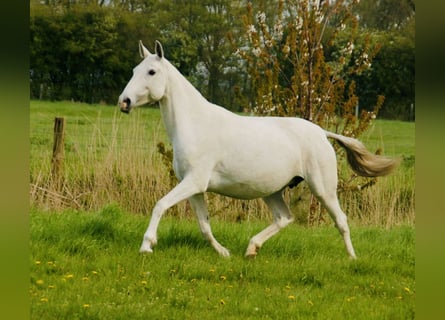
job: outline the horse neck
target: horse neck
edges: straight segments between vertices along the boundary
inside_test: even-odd
[[[191,83],[172,65],[168,61],[168,85],[165,96],[160,102],[160,107],[164,123],[169,137],[172,142],[179,136],[185,132],[181,132],[189,129],[196,125],[196,121],[209,103]],[[190,126],[189,123],[195,121],[194,125]]]

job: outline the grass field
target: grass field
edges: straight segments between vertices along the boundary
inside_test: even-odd
[[[122,212],[116,205],[111,205],[96,213],[73,211],[46,213],[33,209],[31,214],[30,251],[30,293],[31,319],[280,319],[415,319],[415,279],[414,226],[399,226],[386,230],[376,227],[357,227],[352,229],[352,237],[359,259],[353,262],[348,259],[338,232],[332,227],[306,228],[293,224],[265,244],[255,260],[248,260],[242,257],[249,238],[265,226],[267,222],[233,223],[213,219],[214,235],[231,250],[232,256],[227,259],[219,257],[201,236],[196,222],[188,219],[177,220],[171,217],[162,220],[159,230],[159,243],[152,255],[139,255],[138,249],[147,221],[146,217]]]
[[[400,168],[392,175],[378,180],[371,186],[359,192],[340,192],[340,199],[350,221],[352,238],[359,260],[348,260],[342,240],[329,218],[320,214],[318,223],[309,223],[307,217],[309,199],[303,185],[286,192],[286,199],[297,220],[266,243],[255,260],[246,260],[243,256],[249,239],[269,223],[271,216],[261,201],[240,201],[209,194],[209,209],[215,237],[232,252],[232,258],[220,258],[203,239],[186,202],[169,210],[159,226],[159,242],[153,255],[139,255],[138,250],[154,204],[175,182],[169,175],[168,156],[161,156],[156,147],[160,141],[168,145],[158,110],[145,108],[137,110],[128,116],[109,106],[59,102],[31,101],[30,116],[30,293],[32,319],[319,319],[413,319],[415,315],[414,200],[414,123],[377,120],[368,132],[360,138],[371,150],[382,149],[386,155],[403,157]],[[51,172],[52,133],[55,116],[62,116],[66,119],[63,185],[55,185]]]
[[[307,212],[309,200],[304,186],[287,191],[286,198],[297,221],[265,244],[255,260],[245,260],[243,255],[249,239],[268,224],[271,216],[260,201],[239,201],[208,194],[214,234],[233,253],[230,259],[220,258],[202,238],[188,206],[183,203],[170,210],[160,224],[158,245],[153,255],[139,255],[138,250],[153,204],[175,184],[169,173],[169,159],[158,152],[157,145],[160,141],[168,145],[158,110],[143,108],[126,117],[110,106],[32,101],[30,108],[30,185],[31,218],[30,247],[30,285],[31,315],[33,319],[353,319],[413,319],[415,315],[414,232],[414,123],[378,120],[361,139],[371,150],[382,149],[386,155],[403,157],[401,169],[360,192],[340,192],[341,205],[348,214],[352,232],[352,239],[359,259],[353,262],[348,259],[340,236],[330,221],[320,214],[317,223],[308,223]],[[52,133],[55,116],[63,116],[66,120],[64,166],[61,186],[54,183],[51,171]]]

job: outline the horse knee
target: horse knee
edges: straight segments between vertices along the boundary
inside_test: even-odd
[[[157,201],[157,202],[154,207],[152,211],[152,214],[155,215],[162,215],[169,207],[162,198],[161,200]]]

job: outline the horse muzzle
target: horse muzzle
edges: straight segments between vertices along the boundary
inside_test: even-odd
[[[125,99],[119,103],[120,108],[121,112],[128,114],[130,112],[131,108],[131,100],[128,98]]]

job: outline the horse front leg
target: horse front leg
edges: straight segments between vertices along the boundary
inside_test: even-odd
[[[213,235],[210,225],[209,220],[209,214],[205,202],[204,198],[204,194],[200,193],[202,194],[197,194],[189,198],[189,201],[198,219],[200,229],[204,237],[214,248],[220,255],[226,257],[230,256],[230,252],[217,241]]]
[[[257,250],[270,238],[277,233],[283,228],[293,221],[291,213],[282,196],[282,192],[281,191],[264,198],[263,199],[268,206],[272,213],[274,218],[274,222],[269,226],[258,234],[251,238],[245,254],[246,257],[254,258],[257,254]]]
[[[153,209],[152,214],[149,225],[144,235],[143,241],[139,251],[142,253],[153,253],[153,248],[157,242],[157,229],[161,218],[165,211],[176,204],[188,198],[197,193],[202,192],[202,191],[198,189],[192,179],[188,178],[189,179],[185,178],[174,188],[165,196],[158,201]]]

